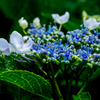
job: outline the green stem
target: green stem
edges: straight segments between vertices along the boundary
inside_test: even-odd
[[[82,87],[77,94],[78,95],[85,89],[89,82],[88,80],[86,83],[85,81],[85,83]]]
[[[60,24],[59,28],[59,32],[61,30],[62,24]]]
[[[69,100],[69,96],[68,89],[69,88],[68,85],[68,77],[69,77],[67,72],[67,68],[65,68],[69,65],[64,65],[65,69],[64,68],[65,72],[64,70],[65,75],[66,87],[65,85],[66,93],[66,100]]]
[[[76,74],[76,78],[75,83],[74,90],[73,94],[76,94],[77,86],[79,78],[78,73],[78,71],[76,71],[75,74]]]
[[[88,85],[89,81],[85,82],[85,83],[82,87],[77,94],[78,95],[84,90],[87,85]],[[83,72],[86,68],[83,68],[80,72],[78,76],[80,77]]]
[[[26,31],[24,30],[26,29],[23,29],[23,33],[26,35],[27,35]]]
[[[52,78],[55,86],[58,99],[59,100],[64,100],[60,91],[59,87],[55,78],[54,71],[53,67],[51,62],[50,61],[50,66],[52,74]]]
[[[73,79],[74,77],[74,71],[72,70],[71,74],[69,75],[71,75],[69,87],[69,94],[71,89]]]
[[[38,70],[44,75],[48,78],[50,78],[50,76],[48,76],[46,72],[41,69],[35,64],[35,66],[34,67]],[[27,57],[26,58],[24,56],[24,60],[25,59],[27,60],[26,61],[29,65],[30,63],[28,60],[29,59],[26,59]],[[11,56],[10,56],[12,59],[18,62],[18,60],[17,60]],[[33,62],[35,61],[34,59]],[[39,63],[38,60],[37,62]],[[22,57],[23,57],[23,56],[22,55]]]

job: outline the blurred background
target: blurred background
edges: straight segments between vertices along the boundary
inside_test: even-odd
[[[51,21],[53,24],[53,20],[51,14],[53,13],[57,13],[61,15],[65,13],[67,10],[70,14],[70,18],[68,22],[69,23],[64,24],[63,27],[63,31],[69,30],[67,31],[73,30],[79,28],[80,28],[80,24],[82,24],[82,11],[84,10],[90,15],[100,14],[100,6],[99,8],[100,1],[98,0],[0,0],[0,37],[2,37],[8,40],[9,40],[9,36],[13,30],[16,30],[22,34],[23,34],[22,30],[19,25],[18,22],[18,20],[22,17],[24,17],[28,22],[28,23],[32,22],[34,18],[39,17],[41,21],[40,21],[42,25],[45,24],[48,26],[50,23]]]

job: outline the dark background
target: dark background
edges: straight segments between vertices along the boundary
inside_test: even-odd
[[[51,14],[53,13],[57,13],[61,15],[65,13],[67,10],[70,14],[70,18],[68,22],[69,23],[64,24],[63,27],[63,28],[66,33],[67,29],[68,31],[73,30],[79,28],[80,28],[80,24],[82,24],[82,11],[84,10],[90,15],[100,14],[100,6],[99,8],[100,1],[98,0],[0,0],[0,37],[5,38],[8,40],[9,40],[9,36],[13,30],[16,30],[22,34],[24,34],[19,26],[18,21],[21,17],[24,17],[28,22],[28,23],[32,22],[35,17],[39,17],[42,25],[45,24],[48,26],[51,21],[53,24],[53,20]]]

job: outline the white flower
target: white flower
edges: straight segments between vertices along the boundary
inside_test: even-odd
[[[15,50],[11,44],[9,42],[9,45],[11,52],[14,52]]]
[[[12,46],[16,51],[18,53],[26,53],[30,52],[30,50],[33,44],[33,42],[31,38],[28,38],[28,41],[27,39],[25,43],[24,44],[24,39],[27,37],[23,37],[25,38],[23,39],[22,35],[17,32],[18,31],[13,31],[11,35],[10,36],[10,42]]]
[[[28,27],[28,23],[24,18],[23,16],[19,21],[18,21],[21,28],[26,29]]]
[[[91,30],[95,29],[95,28],[99,27],[100,23],[96,21],[95,17],[94,19],[90,18],[87,20],[86,21],[86,17],[84,17],[83,20],[84,26]]]
[[[8,43],[7,40],[6,40],[2,38],[0,38],[0,53],[4,55],[10,55],[11,51]]]
[[[53,19],[58,23],[60,24],[64,24],[64,23],[68,22],[69,18],[69,12],[65,12],[65,14],[61,16],[60,16],[57,14],[52,14]]]
[[[37,28],[41,27],[40,20],[37,16],[33,21],[33,26]]]

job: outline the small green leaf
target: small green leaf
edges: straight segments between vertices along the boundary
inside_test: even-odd
[[[23,89],[34,94],[35,95],[36,95],[44,99],[45,100],[52,100],[51,97],[52,90],[51,87],[50,83],[45,80],[45,79],[40,76],[28,71],[16,70],[11,70],[9,71],[5,71],[1,73],[0,74],[0,80],[1,80],[14,84]]]
[[[89,92],[81,92],[80,95],[73,95],[73,99],[76,100],[91,100],[91,98]]]
[[[89,79],[90,81],[94,79],[100,75],[100,68],[96,70]]]

